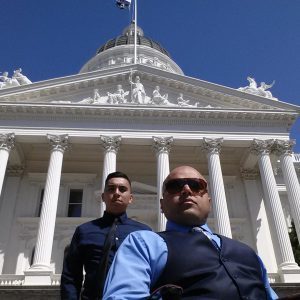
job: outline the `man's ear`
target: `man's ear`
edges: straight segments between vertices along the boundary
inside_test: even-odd
[[[211,213],[212,207],[212,200],[210,196],[209,195],[208,199],[210,206],[209,212],[210,211]]]
[[[134,201],[133,194],[130,194],[129,204],[130,202],[130,204]]]
[[[102,193],[101,196],[103,202],[105,203],[104,197],[104,193]]]
[[[162,197],[160,200],[160,208],[163,213],[164,204],[164,200]]]

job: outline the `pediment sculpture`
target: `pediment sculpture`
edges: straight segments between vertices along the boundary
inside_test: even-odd
[[[275,100],[277,100],[277,98],[273,97],[272,93],[269,91],[267,90],[270,89],[275,83],[275,81],[274,81],[270,84],[266,84],[265,82],[261,82],[260,85],[261,86],[258,86],[254,78],[248,76],[247,79],[249,81],[249,85],[245,87],[242,87],[238,88],[238,90],[244,92],[260,96]]]
[[[8,75],[10,74],[7,71],[3,72],[1,76],[0,74],[0,89],[4,89],[18,86],[30,84],[32,83],[28,78],[28,77],[22,74],[22,69],[20,68],[16,70],[15,69],[11,79]]]
[[[52,101],[52,103],[78,104],[101,105],[144,105],[153,106],[151,105],[159,106],[182,107],[192,107],[196,108],[200,107],[209,108],[214,108],[211,105],[201,106],[200,102],[196,102],[192,104],[192,100],[188,100],[184,99],[184,94],[180,92],[176,100],[170,101],[168,94],[161,94],[160,88],[157,84],[152,92],[152,96],[150,97],[147,95],[143,84],[141,81],[139,76],[135,76],[134,80],[131,75],[129,76],[129,82],[131,86],[131,92],[124,90],[121,84],[117,85],[115,90],[111,92],[103,92],[98,89],[94,89],[93,93],[93,97],[88,97],[81,100],[77,102],[67,101]]]

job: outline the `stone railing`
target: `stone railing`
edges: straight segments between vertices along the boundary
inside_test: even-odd
[[[24,284],[25,275],[20,275],[8,274],[6,275],[0,275],[0,286],[23,286]],[[61,275],[59,274],[53,274],[51,277],[51,285],[54,286],[59,286],[61,281]]]
[[[0,286],[20,286],[24,284],[25,275],[20,275],[8,274],[6,275],[0,275]]]
[[[59,286],[61,281],[61,275],[59,274],[53,274],[51,277],[51,285],[54,286]]]

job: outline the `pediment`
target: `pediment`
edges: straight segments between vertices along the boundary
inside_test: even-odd
[[[0,90],[0,102],[19,103],[44,103],[56,105],[85,106],[145,107],[178,108],[186,109],[225,110],[235,110],[276,111],[299,112],[299,107],[280,101],[246,93],[238,90],[218,85],[182,75],[175,74],[140,65],[135,65],[134,68],[125,67],[121,67],[111,70],[98,71],[86,73],[34,83],[29,85]]]

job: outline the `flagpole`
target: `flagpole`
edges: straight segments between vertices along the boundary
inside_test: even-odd
[[[135,23],[134,32],[135,32],[134,37],[134,64],[138,63],[137,62],[137,0],[135,0],[134,7],[134,16],[135,20],[134,25]]]

